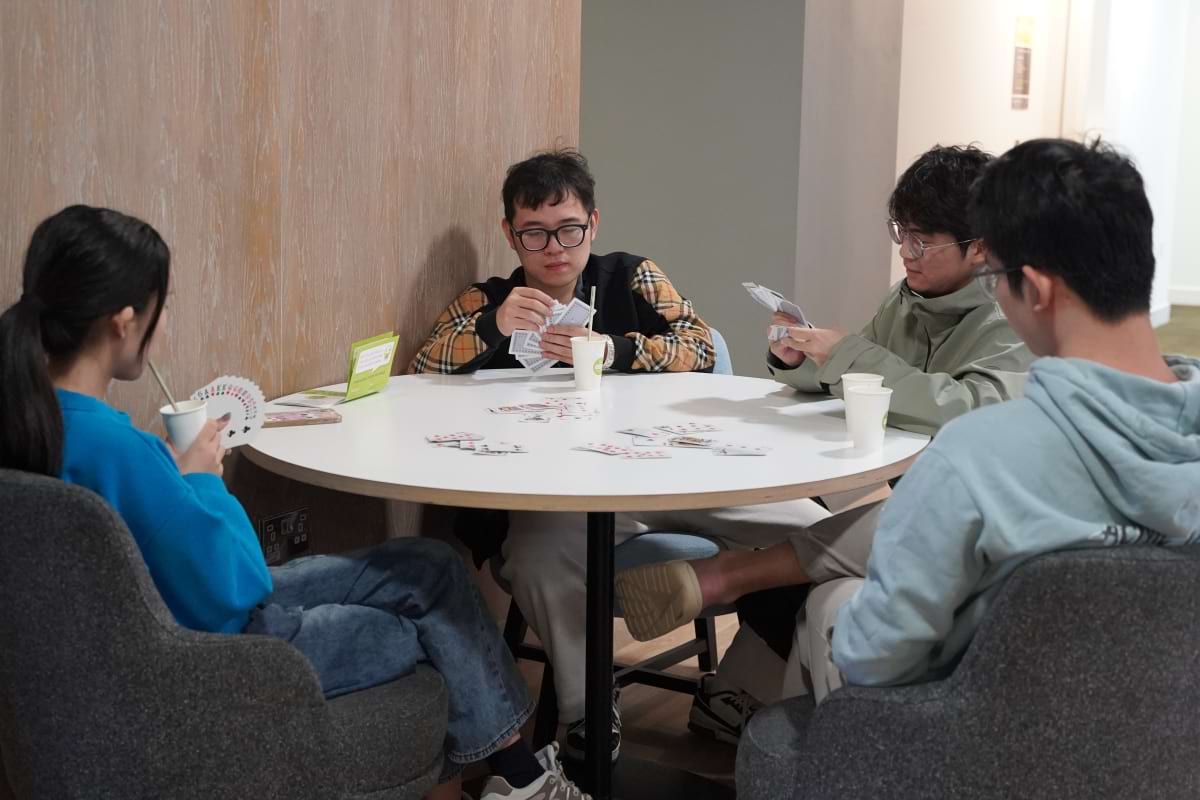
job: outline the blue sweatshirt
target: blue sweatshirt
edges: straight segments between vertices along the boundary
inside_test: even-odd
[[[1032,365],[1023,398],[977,410],[949,423],[910,469],[881,514],[863,586],[839,612],[832,641],[833,660],[850,684],[887,686],[944,676],[963,654],[1003,581],[1021,562],[1045,552],[1076,547],[1139,544],[1178,545],[1200,541],[1200,360],[1169,356],[1166,361],[1180,380],[1172,384],[1142,378],[1081,359],[1042,358]]]
[[[65,429],[62,480],[89,488],[110,502],[129,527],[158,590],[179,624],[195,630],[232,633],[243,630],[251,609],[272,591],[272,583],[255,531],[242,506],[227,490],[220,477],[207,473],[182,475],[164,442],[133,427],[128,416],[89,396],[58,389]]]

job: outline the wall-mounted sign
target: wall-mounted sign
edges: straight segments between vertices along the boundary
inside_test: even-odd
[[[1018,16],[1016,20],[1011,108],[1015,110],[1027,110],[1029,105],[1031,71],[1031,58],[1033,45],[1035,18],[1031,16]]]

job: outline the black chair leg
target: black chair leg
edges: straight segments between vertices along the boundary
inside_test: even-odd
[[[547,663],[542,673],[542,680],[537,707],[532,742],[532,746],[535,751],[539,750],[555,739],[559,714],[556,691],[554,685],[554,677],[553,668]]]
[[[718,662],[717,641],[714,617],[697,618],[694,622],[696,638],[705,644],[705,650],[697,656],[699,669],[706,672],[714,671]]]
[[[524,641],[528,626],[515,601],[511,600],[505,623],[503,634],[504,640],[515,660],[518,659],[518,648]]]

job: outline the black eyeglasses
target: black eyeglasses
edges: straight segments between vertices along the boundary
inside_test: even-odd
[[[526,251],[537,252],[545,249],[549,243],[550,236],[553,235],[559,245],[565,248],[573,248],[582,244],[585,238],[586,232],[590,226],[590,222],[583,224],[567,224],[552,230],[540,228],[531,228],[519,231],[514,230],[513,233]]]
[[[1021,267],[994,267],[986,265],[974,271],[971,275],[978,283],[986,295],[992,300],[996,299],[996,290],[1000,276],[1004,274],[1021,271]]]

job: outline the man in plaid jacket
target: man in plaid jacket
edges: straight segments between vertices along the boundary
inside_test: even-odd
[[[715,355],[710,330],[652,260],[622,252],[599,256],[590,252],[599,218],[594,199],[594,181],[581,154],[570,150],[543,153],[510,167],[502,189],[505,212],[501,230],[522,264],[507,278],[496,277],[467,287],[441,315],[410,367],[410,372],[447,374],[520,366],[507,348],[514,331],[536,331],[547,321],[555,301],[568,305],[576,296],[586,302],[594,285],[597,291],[595,330],[607,337],[606,368],[624,372],[712,371]],[[561,721],[568,725],[565,753],[579,758],[583,748],[585,628],[586,526],[584,514],[540,512],[505,512],[462,509],[456,521],[456,532],[472,549],[478,566],[501,550],[505,561],[500,573],[511,585],[514,599],[544,645],[553,668]],[[706,512],[700,528],[729,530],[731,546],[767,546],[783,539],[798,525],[810,524],[826,514],[809,501]],[[693,530],[693,521],[679,514],[617,514],[616,542],[654,530]],[[541,335],[542,356],[571,364],[570,337],[587,334],[583,327],[551,326]],[[614,713],[613,758],[619,750],[619,717]]]
[[[520,367],[515,357],[506,352],[510,337],[517,330],[536,331],[547,321],[555,301],[568,305],[575,296],[587,301],[593,286],[597,291],[595,330],[608,340],[605,367],[624,372],[712,371],[715,353],[708,328],[657,265],[649,259],[621,252],[599,255],[590,252],[600,216],[594,202],[594,183],[583,157],[573,150],[542,153],[510,167],[503,189],[505,212],[502,231],[522,264],[507,278],[496,277],[467,287],[437,319],[433,331],[412,362],[411,373],[468,373],[477,369]],[[587,334],[583,327],[551,326],[542,335],[542,356],[571,365],[570,337]]]

